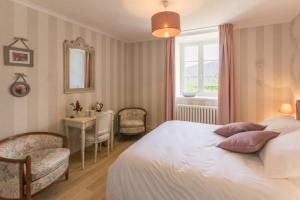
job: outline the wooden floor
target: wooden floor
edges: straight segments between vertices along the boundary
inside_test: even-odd
[[[80,152],[76,153],[71,156],[70,169],[70,174],[68,182],[63,179],[60,180],[50,187],[33,198],[35,200],[96,200],[105,200],[106,181],[107,171],[109,167],[114,161],[118,156],[122,152],[138,139],[132,139],[124,141],[118,143],[107,158],[106,152],[106,148],[104,146],[101,152],[98,152],[98,158],[97,163],[94,163],[94,149],[90,147],[86,149],[85,169],[81,170]]]

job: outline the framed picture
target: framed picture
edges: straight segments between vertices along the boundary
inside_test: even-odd
[[[4,46],[4,64],[7,65],[20,66],[33,67],[33,50],[27,49],[19,48],[8,46]]]

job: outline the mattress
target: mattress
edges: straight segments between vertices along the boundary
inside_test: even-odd
[[[269,179],[264,177],[263,170],[263,164],[256,154],[242,154],[234,153],[215,147],[224,138],[213,133],[213,131],[220,126],[188,122],[176,121],[169,121],[161,125],[124,151],[111,166],[108,173],[106,196],[108,200],[189,200],[197,199],[208,200],[300,200],[300,179]]]

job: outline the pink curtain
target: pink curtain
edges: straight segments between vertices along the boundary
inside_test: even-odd
[[[166,103],[166,120],[173,120],[175,117],[175,40],[174,38],[170,38],[166,40],[166,95],[165,99]]]
[[[85,72],[85,80],[84,78],[85,83],[84,84],[85,88],[90,88],[90,54],[88,51],[86,54]]]
[[[300,120],[300,100],[296,100],[296,119],[299,120]]]
[[[225,24],[219,26],[219,84],[218,107],[218,124],[224,124],[232,122],[235,120],[235,94],[234,90],[235,84],[234,85],[235,80],[234,75],[234,52],[233,29],[233,24]]]

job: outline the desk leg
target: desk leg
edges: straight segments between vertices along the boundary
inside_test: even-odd
[[[111,142],[110,147],[111,151],[113,151],[114,145],[114,132],[112,131],[111,133],[110,144]]]
[[[85,129],[84,127],[81,131],[81,157],[82,165],[82,169],[84,169],[85,154]]]
[[[65,135],[69,141],[69,129],[68,125],[65,125]]]
[[[110,137],[110,150],[113,151],[114,145],[114,127],[113,123],[114,125],[114,121],[112,118],[112,123]]]

